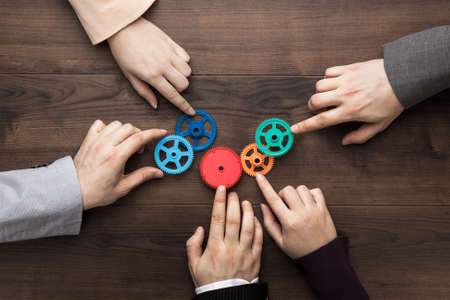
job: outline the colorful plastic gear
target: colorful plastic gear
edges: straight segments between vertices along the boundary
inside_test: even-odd
[[[202,151],[206,149],[213,144],[217,132],[216,123],[212,116],[205,112],[200,110],[196,110],[196,114],[195,116],[183,115],[178,121],[176,125],[176,134],[183,137],[189,137],[193,139],[193,149],[195,152]],[[205,127],[205,122],[209,122],[211,127],[211,131],[207,131]],[[185,121],[189,122],[188,123],[188,128],[182,132],[182,127]],[[203,118],[199,121],[195,121],[192,119],[196,116],[201,116]],[[207,138],[206,142],[200,145],[199,142],[203,138]]]
[[[260,151],[264,154],[270,156],[277,157],[281,156],[285,154],[289,151],[293,144],[294,137],[290,130],[290,127],[288,123],[280,119],[268,119],[261,123],[258,127],[256,131],[255,137],[256,143]]]
[[[225,186],[226,188],[230,188],[238,182],[242,174],[242,166],[238,155],[231,149],[224,147],[218,147],[210,150],[203,156],[200,165],[200,172],[202,178],[206,184],[215,189],[221,185]]]
[[[254,144],[247,145],[243,150],[240,157],[242,165],[244,172],[250,176],[254,176],[258,173],[265,175],[271,170],[274,164],[274,157],[269,156],[264,154],[260,152],[256,143],[252,143]]]
[[[165,136],[162,140],[160,140],[155,149],[154,156],[156,163],[161,170],[169,174],[179,174],[186,171],[191,165],[193,161],[194,155],[192,147],[189,142],[185,138],[175,135]],[[166,146],[167,144],[171,144],[171,146]],[[163,158],[161,157],[163,154]],[[186,150],[182,149],[185,148]]]

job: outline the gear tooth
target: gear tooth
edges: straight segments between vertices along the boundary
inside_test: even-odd
[[[170,174],[179,174],[184,172],[189,169],[193,162],[194,158],[194,153],[192,147],[188,141],[184,138],[180,136],[175,135],[165,136],[162,140],[160,140],[155,148],[154,155],[157,166],[164,172]],[[172,169],[167,168],[167,163],[163,165],[160,158],[160,151],[165,151],[167,156],[167,150],[162,150],[163,145],[169,141],[179,141],[187,150],[187,155],[188,159],[186,163],[182,166],[180,168]],[[179,147],[173,151],[179,154],[180,149]],[[182,157],[184,156],[180,156],[180,158]],[[175,147],[170,147],[173,148]]]
[[[274,118],[272,118],[264,121],[259,125],[256,131],[255,136],[255,140],[260,150],[263,154],[275,157],[281,156],[285,154],[289,151],[293,144],[294,137],[290,130],[289,124],[283,120]],[[272,127],[268,131],[264,132],[265,133],[271,131],[271,135],[278,136],[277,143],[273,144],[281,149],[277,151],[269,150],[272,146],[265,149],[263,146],[262,140],[263,134],[263,130],[269,126]],[[281,136],[283,138],[288,135],[288,139],[285,146],[282,139],[280,145],[278,140]],[[285,131],[281,131],[276,125],[282,126]]]
[[[266,174],[273,168],[274,161],[274,157],[272,157],[262,153],[258,147],[257,144],[253,143],[248,145],[242,150],[241,155],[241,162],[243,169],[246,174],[250,176],[255,177],[257,173]],[[245,162],[245,158],[249,156],[245,155],[251,150],[256,151],[261,155],[264,160],[267,158],[269,159],[267,165],[263,164],[262,165],[263,170],[258,172],[253,171],[254,168],[250,169],[248,167],[246,163]],[[250,162],[252,166],[257,167],[251,162]]]
[[[204,118],[210,123],[211,127],[211,133],[210,131],[211,136],[209,137],[203,134],[194,138],[194,134],[193,130],[190,126],[184,132],[188,132],[184,135],[190,137],[194,140],[200,140],[204,138],[208,139],[204,144],[195,146],[194,142],[191,146],[192,146],[194,152],[203,151],[209,147],[213,144],[217,134],[217,126],[215,121],[213,117],[209,114],[201,110],[196,110],[196,115],[202,116]],[[182,136],[181,128],[185,121],[190,121],[192,124],[194,116],[190,116],[185,114],[179,118],[177,122],[175,131],[177,135]],[[205,130],[203,123],[195,122],[198,126],[202,128],[201,130]]]

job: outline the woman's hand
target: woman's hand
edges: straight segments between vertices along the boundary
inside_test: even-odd
[[[341,140],[343,145],[364,143],[377,134],[385,129],[401,114],[404,109],[395,95],[385,72],[383,59],[378,59],[365,62],[329,68],[325,72],[325,79],[319,80],[316,84],[316,93],[309,99],[308,106],[311,111],[319,113],[317,115],[293,125],[291,131],[297,134],[316,130],[346,122],[353,121],[366,122],[359,129],[349,133]]]
[[[301,185],[295,189],[288,185],[277,194],[271,185],[263,175],[257,174],[257,182],[270,208],[264,204],[261,204],[264,220],[264,225],[268,232],[277,244],[287,255],[293,259],[299,258],[308,254],[318,249],[332,241],[337,237],[337,232],[327,208],[324,197],[320,189],[314,189],[310,190],[305,186]]]
[[[152,86],[156,89],[168,100],[186,114],[194,115],[195,111],[191,106],[179,93],[186,89],[189,84],[188,78],[191,73],[191,69],[188,63],[190,58],[186,51],[177,44],[168,36],[152,23],[143,18],[138,19],[108,39],[111,51],[115,59],[125,76],[130,82],[139,95],[145,98],[156,110],[157,104],[157,99],[153,91],[148,85]]]

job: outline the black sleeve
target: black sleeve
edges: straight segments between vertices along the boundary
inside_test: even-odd
[[[295,260],[295,262],[303,271],[309,283],[319,299],[346,300],[362,300],[369,299],[368,295],[361,284],[356,274],[350,264],[347,253],[348,238],[344,237],[337,237],[333,241],[313,252],[305,256]]]
[[[441,26],[406,36],[393,42],[388,43],[383,46],[384,60],[385,70],[395,94],[402,105],[407,108],[424,100],[450,87],[450,26]]]
[[[249,284],[233,287],[215,290],[206,292],[196,296],[191,300],[268,300],[268,290],[267,283],[259,283],[257,284]]]

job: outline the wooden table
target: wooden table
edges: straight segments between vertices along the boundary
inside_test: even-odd
[[[183,94],[194,106],[212,113],[218,124],[218,137],[214,145],[229,146],[238,152],[249,143],[258,124],[266,118],[277,117],[293,123],[311,115],[305,104],[326,67],[381,57],[384,43],[408,34],[449,22],[450,1],[446,0],[313,1],[309,0],[187,1],[159,0],[146,15],[191,54],[193,73],[189,89]],[[323,189],[337,228],[349,234],[351,260],[362,282],[373,299],[448,299],[450,292],[450,117],[449,92],[444,92],[402,114],[388,130],[364,145],[341,147],[340,138],[358,124],[348,124],[296,137],[295,144],[290,153],[277,161],[269,177],[276,188],[300,183]],[[180,112],[161,98],[158,112],[153,111],[134,91],[118,69],[105,44],[92,48],[67,0],[10,1],[2,0],[0,6],[0,171],[18,169],[49,162],[66,155],[75,154],[89,126],[94,120],[131,122],[140,128],[163,127],[173,131]],[[145,184],[110,207],[92,210],[84,214],[81,234],[76,237],[61,237],[0,245],[0,299],[188,299],[194,292],[186,264],[184,244],[197,225],[208,226],[213,192],[202,183],[199,173],[200,153],[190,170],[181,176],[168,176],[163,180]],[[300,273],[265,234],[261,277],[269,283],[270,299],[312,299],[313,295]],[[242,199],[251,200],[256,207],[263,200],[252,178],[244,176],[236,188]],[[151,144],[146,154],[130,160],[127,170],[153,163]]]

